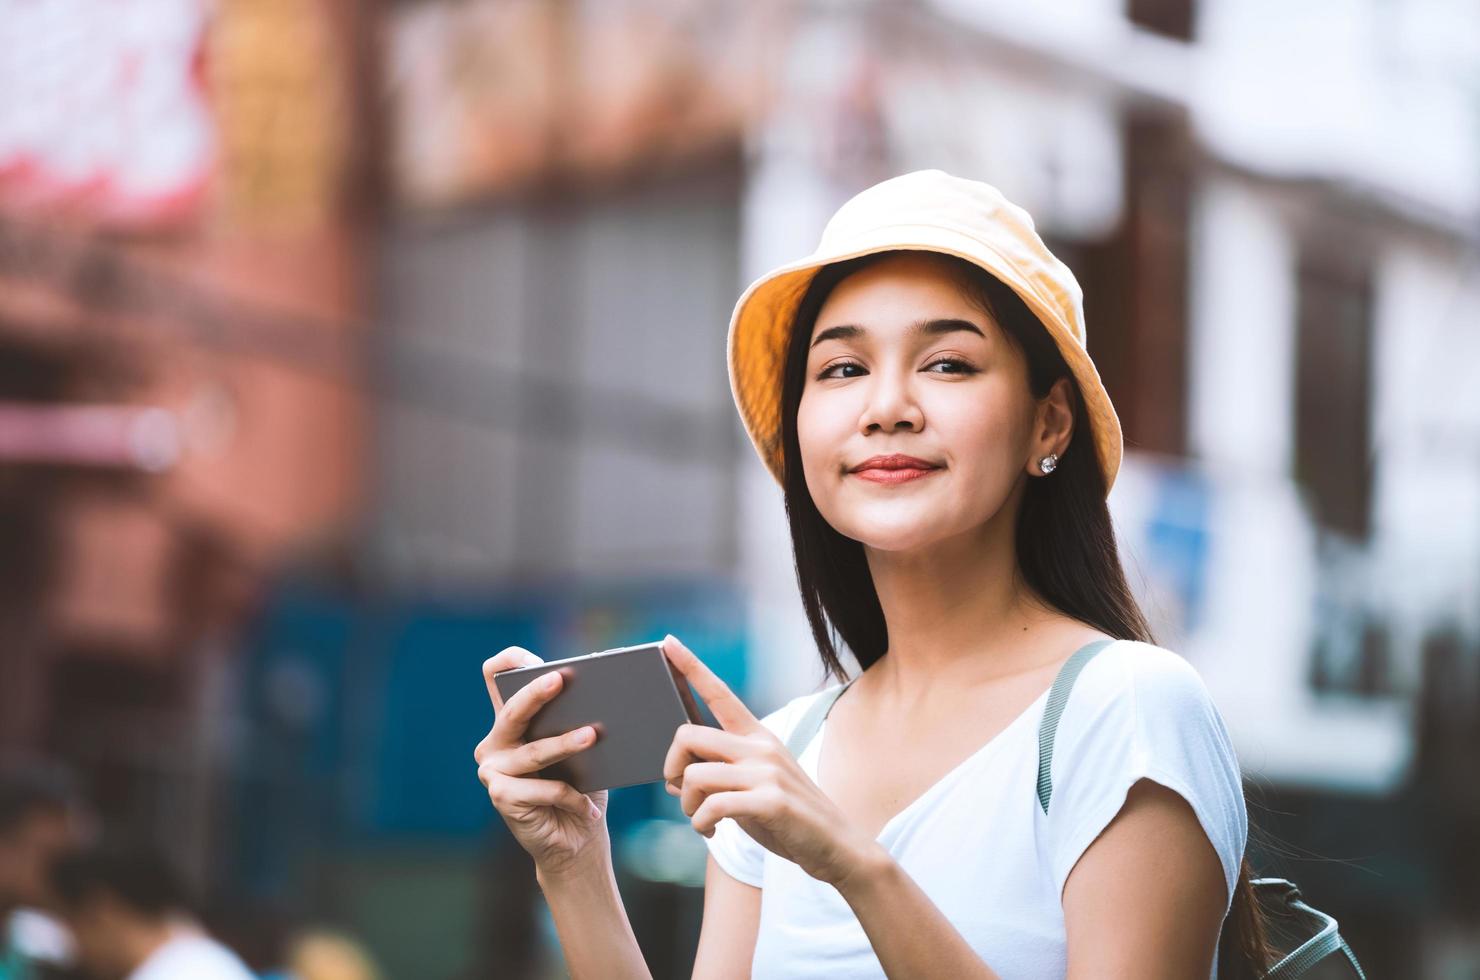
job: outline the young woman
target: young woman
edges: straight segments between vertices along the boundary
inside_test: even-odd
[[[823,664],[839,681],[846,677],[832,633],[845,642],[861,667],[797,758],[782,744],[818,694],[801,695],[759,720],[675,637],[664,645],[722,727],[680,726],[664,766],[669,788],[710,848],[696,977],[1184,978],[1253,976],[1268,961],[1243,855],[1248,830],[1239,767],[1223,721],[1195,670],[1156,644],[1125,582],[1105,500],[1120,464],[1121,434],[1114,411],[1085,350],[1080,287],[1037,237],[1030,217],[990,186],[929,169],[887,180],[849,200],[830,222],[815,253],[758,279],[738,301],[729,336],[730,380],[747,432],[784,493],[801,593]],[[590,729],[525,744],[526,721],[560,686],[515,695],[474,754],[494,805],[535,861],[573,977],[649,977],[617,893],[602,813],[606,797],[526,775],[591,743]],[[1047,813],[1037,799],[1038,727],[1058,668],[1078,649],[1097,640],[1110,643],[1083,668],[1059,722]],[[493,673],[539,659],[511,647],[484,664],[491,694]]]

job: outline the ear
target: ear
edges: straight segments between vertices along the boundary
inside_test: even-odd
[[[1038,460],[1051,453],[1062,456],[1071,441],[1074,424],[1069,378],[1058,378],[1044,397],[1037,401],[1035,415],[1030,459],[1028,465],[1029,471],[1036,475],[1043,475]]]

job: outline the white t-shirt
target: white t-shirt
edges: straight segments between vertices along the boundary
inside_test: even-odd
[[[231,950],[207,935],[191,930],[182,930],[158,948],[128,976],[128,980],[255,980],[255,976]]]
[[[1188,801],[1222,862],[1230,907],[1247,840],[1247,821],[1239,765],[1227,729],[1200,676],[1186,660],[1165,648],[1122,639],[1105,647],[1082,669],[1060,719],[1052,762],[1052,797],[1046,817],[1037,799],[1038,729],[1048,698],[1047,688],[1017,719],[888,821],[877,838],[989,966],[1006,980],[1062,978],[1066,971],[1066,938],[1061,891],[1074,864],[1121,808],[1130,787],[1144,776],[1175,790]],[[882,978],[883,970],[856,916],[837,890],[756,843],[732,818],[724,818],[706,843],[717,864],[734,878],[764,890],[752,974],[759,978]],[[784,740],[819,692],[796,697],[761,720]],[[826,721],[797,758],[800,766],[815,781]]]

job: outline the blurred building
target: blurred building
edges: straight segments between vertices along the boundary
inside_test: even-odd
[[[284,565],[339,556],[357,526],[366,412],[362,373],[365,308],[362,278],[368,144],[357,101],[364,96],[364,27],[348,4],[272,0],[128,0],[102,19],[89,3],[0,3],[0,422],[0,531],[5,587],[0,593],[0,744],[60,755],[85,772],[107,817],[166,836],[201,879],[215,849],[213,797],[221,762],[220,679],[238,632],[272,576]]]

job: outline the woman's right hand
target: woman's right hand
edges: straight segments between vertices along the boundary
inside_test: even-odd
[[[508,647],[482,664],[485,681],[495,712],[495,725],[474,751],[479,778],[489,793],[490,799],[521,846],[530,853],[542,874],[557,874],[590,860],[610,859],[604,814],[607,802],[606,789],[583,795],[567,782],[527,775],[588,748],[596,739],[590,726],[531,742],[522,740],[528,723],[539,708],[558,694],[564,684],[560,671],[552,671],[519,689],[504,705],[493,678],[503,670],[544,663],[539,657],[521,647]]]

